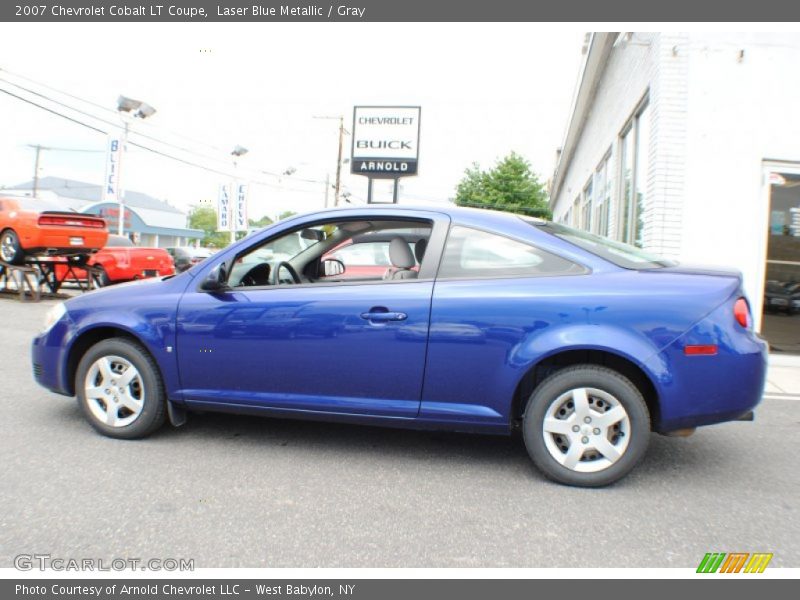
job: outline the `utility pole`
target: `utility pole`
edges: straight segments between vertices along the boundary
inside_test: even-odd
[[[40,144],[30,146],[35,149],[35,159],[33,181],[33,187],[32,194],[34,198],[38,198],[39,165],[40,161],[40,154],[42,149],[46,149],[41,146]]]
[[[339,127],[339,139],[338,146],[337,165],[335,185],[334,206],[338,206],[339,202],[341,186],[341,169],[342,163],[343,141],[344,136],[343,115],[338,118],[340,122]]]
[[[334,206],[338,206],[340,197],[341,185],[341,171],[343,155],[344,136],[349,133],[344,127],[344,116],[340,115],[341,116],[314,116],[315,119],[335,119],[339,121],[339,136],[338,143],[337,162],[334,189]]]
[[[125,192],[121,175],[122,171],[121,165],[127,152],[127,143],[129,132],[129,121],[123,116],[124,125],[123,136],[121,142],[121,148],[119,156],[118,170],[117,174],[118,180],[118,205],[118,222],[117,233],[120,237],[124,235]]]
[[[330,174],[326,172],[325,189],[324,204],[324,208],[328,208],[329,197],[330,181]]]

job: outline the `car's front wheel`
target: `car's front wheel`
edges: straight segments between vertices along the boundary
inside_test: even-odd
[[[529,398],[523,420],[523,435],[527,450],[537,467],[548,477],[564,484],[587,487],[600,487],[616,482],[627,474],[645,454],[650,434],[650,419],[648,409],[640,391],[625,377],[612,369],[590,365],[579,365],[557,371],[538,386]]]
[[[99,432],[111,437],[129,439],[145,437],[162,426],[166,415],[166,403],[164,389],[156,363],[146,350],[136,343],[126,339],[114,338],[100,341],[89,349],[79,363],[76,378],[76,388],[79,404],[87,420]]]

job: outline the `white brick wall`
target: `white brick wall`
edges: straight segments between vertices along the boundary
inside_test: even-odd
[[[610,146],[616,175],[610,222],[617,226],[617,202],[620,191],[620,176],[618,136],[644,94],[649,93],[651,127],[643,239],[645,249],[683,261],[739,267],[744,275],[745,289],[758,316],[761,309],[769,211],[768,190],[764,182],[764,162],[769,159],[800,164],[800,77],[796,76],[800,58],[800,35],[793,33],[690,33],[634,34],[629,41],[617,44],[612,50],[582,132],[552,209],[556,220],[566,211]],[[616,228],[612,227],[611,237],[618,237]]]

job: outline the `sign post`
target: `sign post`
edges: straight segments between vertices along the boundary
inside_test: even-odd
[[[420,124],[421,106],[355,106],[354,113],[351,158],[351,173],[368,177],[368,203],[373,203],[373,179],[393,179],[393,204],[399,201],[398,180],[402,177],[412,176],[418,174]]]

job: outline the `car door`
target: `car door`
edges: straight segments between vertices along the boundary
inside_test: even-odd
[[[220,405],[397,417],[416,417],[420,403],[435,265],[415,279],[270,286],[252,289],[239,288],[219,293],[207,293],[190,286],[180,303],[177,327],[178,335],[177,348],[183,397],[190,406]],[[427,215],[435,223],[431,239],[439,239],[439,252],[447,229],[447,218],[442,215]],[[431,250],[431,266],[437,260]]]

